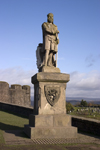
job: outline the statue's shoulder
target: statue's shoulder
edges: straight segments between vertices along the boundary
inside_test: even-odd
[[[56,26],[57,28],[57,25],[53,24],[55,28]]]
[[[53,25],[56,30],[57,28],[57,27],[54,23]]]
[[[45,22],[41,25],[44,26],[48,25],[48,22]]]

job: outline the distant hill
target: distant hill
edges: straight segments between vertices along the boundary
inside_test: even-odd
[[[69,102],[73,105],[79,104],[81,102],[77,100],[66,100],[66,102]]]
[[[88,102],[86,103],[89,103],[100,104],[100,98],[90,98],[76,97],[66,97],[66,101],[71,103],[73,105],[80,103],[80,102],[82,99],[86,101]]]
[[[72,100],[81,101],[82,99],[88,101],[100,101],[100,98],[92,98],[80,97],[66,97],[66,100],[69,100],[67,101]]]

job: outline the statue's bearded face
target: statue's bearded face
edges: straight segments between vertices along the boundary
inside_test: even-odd
[[[49,23],[53,23],[53,15],[49,15],[48,17],[48,21]]]

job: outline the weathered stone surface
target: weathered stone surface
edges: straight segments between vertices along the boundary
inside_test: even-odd
[[[69,76],[68,74],[56,73],[46,73],[40,72],[42,73],[38,73],[32,77],[32,83],[34,83],[34,110],[36,114],[65,114],[66,112],[66,106],[65,108],[66,100],[66,82],[70,81],[69,80]]]
[[[51,115],[34,115],[32,113],[29,117],[29,125],[33,127],[49,127],[47,126],[52,127],[53,127],[53,116]]]
[[[40,68],[39,71],[40,72],[54,72],[52,73],[56,72],[60,73],[60,69],[53,66],[52,67],[48,66],[44,66]]]
[[[22,86],[18,84],[15,84],[11,85],[11,88],[9,88],[9,84],[7,82],[1,81],[0,82],[0,100],[1,102],[5,102],[18,105],[26,106],[30,106],[30,86],[26,85]]]
[[[65,114],[66,115],[62,114],[64,115],[35,115],[31,114],[29,117],[29,125],[32,127],[62,127],[71,126],[71,117],[70,116]]]
[[[24,128],[25,133],[32,139],[39,138],[73,138],[77,137],[77,128],[71,126],[71,116],[65,114],[64,116],[64,114],[56,115],[35,115],[31,114],[29,117],[29,125],[25,125]]]
[[[25,126],[24,130],[27,135],[32,139],[41,138],[76,138],[77,136],[77,128],[73,127],[69,127],[71,126],[67,127],[52,127],[54,128],[50,127],[37,127],[39,128],[30,127],[29,125],[25,125]]]
[[[69,74],[59,73],[47,73],[49,72],[45,73],[42,72],[38,73],[33,76],[32,75],[31,82],[34,84],[38,82],[54,82],[67,83],[70,79],[70,75]]]
[[[53,125],[56,127],[62,127],[71,126],[71,116],[64,114],[62,115],[53,115]]]
[[[9,84],[8,83],[4,81],[0,81],[0,101],[3,102],[8,102],[9,104]]]

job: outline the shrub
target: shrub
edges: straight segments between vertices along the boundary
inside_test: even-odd
[[[74,107],[70,102],[66,102],[66,112],[69,113],[69,112],[74,110]]]

